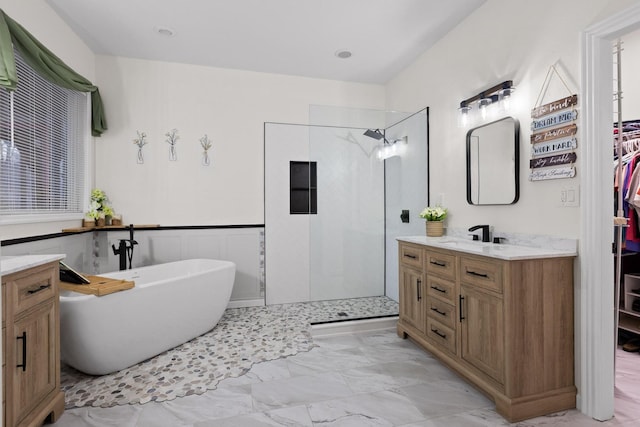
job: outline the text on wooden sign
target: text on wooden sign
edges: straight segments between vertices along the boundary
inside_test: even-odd
[[[577,157],[576,153],[570,152],[572,153],[567,153],[545,157],[532,159],[530,161],[530,168],[540,168],[544,167],[561,165],[566,164],[573,163],[576,161]]]
[[[531,136],[531,143],[537,143],[575,135],[577,131],[577,124],[571,124],[563,127],[533,134]]]
[[[575,94],[570,96],[532,109],[531,112],[531,117],[536,118],[561,110],[577,105],[577,95]]]

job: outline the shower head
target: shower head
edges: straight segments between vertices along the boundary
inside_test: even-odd
[[[368,137],[373,138],[377,140],[383,139],[384,138],[384,134],[378,129],[373,130],[369,129],[367,129],[363,134]]]

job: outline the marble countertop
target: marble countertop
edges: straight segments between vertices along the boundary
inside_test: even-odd
[[[562,249],[506,244],[489,243],[448,236],[437,237],[417,236],[403,236],[396,239],[399,241],[424,245],[471,254],[506,260],[516,260],[567,257],[572,257],[577,256],[577,251],[569,249]]]
[[[41,255],[32,255],[10,256],[4,256],[0,257],[0,275],[7,275],[54,261],[59,261],[67,256],[63,254],[45,254]]]

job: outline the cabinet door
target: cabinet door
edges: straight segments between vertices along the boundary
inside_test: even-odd
[[[425,312],[425,304],[424,306],[425,296],[424,275],[419,271],[404,267],[401,267],[400,272],[400,316],[403,321],[424,333],[426,325]]]
[[[504,384],[504,359],[505,355],[504,340],[504,325],[503,302],[501,296],[477,290],[470,286],[462,284],[461,289],[460,307],[461,329],[461,358],[500,383]]]
[[[56,355],[57,349],[55,339],[55,309],[54,300],[42,303],[27,312],[13,324],[13,353],[7,362],[13,376],[13,390],[8,392],[11,398],[13,420],[16,425],[50,393],[56,389]]]

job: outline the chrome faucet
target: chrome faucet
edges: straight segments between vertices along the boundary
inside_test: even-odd
[[[488,225],[477,225],[469,228],[468,231],[472,232],[473,231],[480,229],[482,229],[482,242],[490,242],[490,226]]]

